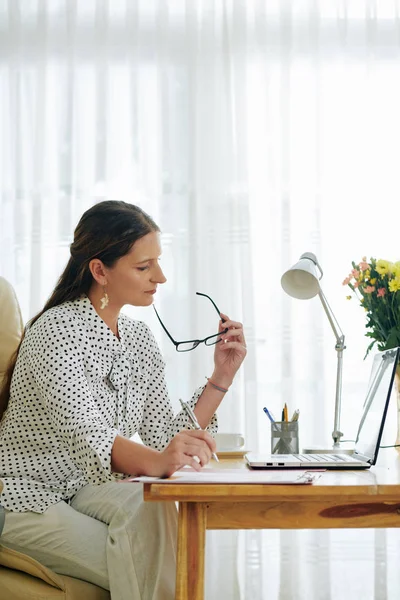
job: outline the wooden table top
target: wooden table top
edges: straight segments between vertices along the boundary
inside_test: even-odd
[[[271,499],[285,501],[292,501],[298,499],[321,500],[340,496],[343,500],[354,501],[386,501],[391,502],[400,500],[400,453],[393,449],[383,449],[380,454],[377,465],[367,470],[354,471],[348,470],[324,471],[316,482],[311,485],[292,485],[244,484],[175,484],[159,482],[144,484],[144,499],[148,501],[177,501],[222,502],[228,500],[254,502]],[[248,469],[243,459],[221,459],[219,463],[212,462],[212,468],[231,469]]]

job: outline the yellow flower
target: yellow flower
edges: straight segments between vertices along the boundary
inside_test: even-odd
[[[391,269],[393,265],[388,261],[381,259],[379,259],[376,264],[376,271],[381,275],[385,275],[391,272]]]
[[[395,277],[390,281],[388,286],[390,291],[393,292],[400,290],[400,279],[399,277]]]
[[[371,270],[366,270],[364,273],[364,275],[365,279],[369,279],[371,274],[370,271]]]
[[[391,271],[395,278],[400,278],[400,262],[396,262],[392,267],[392,271]]]
[[[375,285],[377,280],[377,278],[373,278],[370,280],[370,284],[372,285]]]

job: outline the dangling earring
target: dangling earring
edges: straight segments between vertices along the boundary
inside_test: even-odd
[[[106,287],[104,285],[103,288],[104,295],[100,300],[101,304],[100,309],[104,309],[108,306],[109,302],[109,297],[106,291]]]

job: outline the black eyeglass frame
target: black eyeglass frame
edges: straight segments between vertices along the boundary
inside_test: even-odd
[[[196,349],[201,343],[205,343],[205,345],[210,346],[220,342],[221,340],[220,336],[228,331],[228,328],[226,328],[222,331],[212,335],[208,336],[203,339],[195,339],[177,342],[171,335],[165,326],[160,317],[154,304],[153,305],[154,309],[157,317],[163,329],[171,341],[175,346],[176,351],[181,352],[187,352]],[[208,298],[213,305],[221,319],[223,324],[226,320],[221,317],[221,313],[214,301],[208,295],[198,292],[196,292],[197,295],[202,296]],[[179,345],[192,344],[192,347],[185,349],[179,349]]]

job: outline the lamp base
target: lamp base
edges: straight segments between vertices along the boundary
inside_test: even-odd
[[[354,446],[349,445],[344,443],[337,446],[333,446],[333,444],[329,447],[308,447],[302,448],[302,453],[305,454],[348,454],[350,455],[354,453]]]

